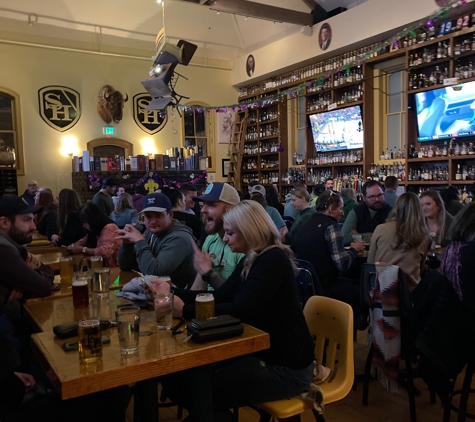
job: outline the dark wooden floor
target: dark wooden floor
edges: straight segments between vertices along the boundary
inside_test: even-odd
[[[346,398],[338,402],[326,405],[324,415],[327,422],[355,422],[368,421],[401,422],[410,421],[407,395],[405,390],[400,388],[398,393],[387,392],[379,381],[371,381],[369,389],[369,405],[364,407],[361,403],[362,395],[362,384],[357,384],[357,391],[351,391]],[[430,404],[428,391],[422,379],[416,379],[415,384],[422,394],[416,398],[417,422],[442,422],[443,412],[439,399],[435,405]],[[362,374],[368,348],[366,340],[366,332],[359,332],[357,342],[355,343],[356,373]],[[240,409],[239,422],[258,422],[258,414],[250,408]],[[176,422],[176,407],[160,409],[160,422]],[[302,422],[316,422],[311,412],[307,412],[301,418]],[[475,414],[475,393],[469,400],[469,411]],[[133,422],[131,405],[128,412],[128,421]],[[452,412],[451,422],[457,422],[457,416]],[[461,378],[457,382],[461,385]],[[471,387],[475,388],[475,381]]]

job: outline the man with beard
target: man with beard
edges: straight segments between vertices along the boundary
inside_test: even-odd
[[[0,262],[1,266],[0,277],[0,315],[17,314],[19,310],[18,300],[23,297],[43,297],[51,295],[53,286],[54,272],[50,267],[43,264],[33,255],[28,252],[24,246],[32,241],[35,229],[34,216],[41,208],[37,207],[31,207],[21,198],[15,196],[5,195],[0,199]]]
[[[240,253],[233,253],[229,247],[223,240],[224,232],[222,216],[233,206],[240,202],[238,192],[230,184],[219,182],[215,182],[208,186],[203,196],[194,198],[195,201],[199,201],[205,203],[202,209],[205,225],[205,230],[208,235],[204,243],[201,251],[195,246],[194,264],[197,274],[192,290],[217,289],[230,276],[244,255]]]
[[[342,229],[342,233],[344,237],[344,244],[348,245],[353,241],[352,234],[363,233],[373,233],[376,227],[380,224],[385,223],[393,208],[386,203],[383,189],[380,182],[371,180],[364,183],[362,190],[364,202],[352,209],[347,216]]]
[[[123,240],[119,252],[119,263],[120,269],[125,271],[138,270],[145,275],[170,276],[173,284],[181,288],[189,286],[195,278],[196,273],[193,267],[194,239],[191,229],[173,218],[174,213],[170,199],[164,193],[155,193],[146,195],[143,201],[143,208],[142,212],[146,229],[143,235],[134,225],[128,224],[122,229],[117,231],[118,237]]]

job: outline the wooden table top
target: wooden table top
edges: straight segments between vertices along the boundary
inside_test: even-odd
[[[55,246],[51,244],[41,246],[37,246],[33,244],[30,244],[26,246],[28,252],[29,252],[35,255],[42,254],[58,252],[62,252],[66,249],[62,247]]]
[[[138,353],[126,357],[121,355],[116,328],[102,332],[111,338],[111,343],[103,346],[103,358],[96,364],[80,364],[77,352],[64,352],[61,347],[64,342],[77,340],[77,338],[62,340],[56,338],[51,329],[54,324],[75,320],[74,316],[82,318],[72,307],[72,298],[60,298],[56,300],[39,301],[42,306],[30,306],[29,302],[26,307],[30,315],[45,332],[32,335],[33,346],[42,364],[47,370],[48,375],[63,399],[73,398],[119,386],[145,380],[191,368],[267,349],[270,345],[269,334],[245,324],[243,335],[228,339],[201,344],[196,344],[191,341],[185,343],[186,331],[173,337],[170,330],[156,330],[155,312],[141,311],[141,318],[139,348]],[[111,293],[110,305],[105,305],[99,313],[108,312],[107,307],[111,313],[117,304],[123,300]]]

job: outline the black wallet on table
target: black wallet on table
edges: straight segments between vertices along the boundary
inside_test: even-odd
[[[75,321],[73,322],[67,323],[54,326],[53,329],[54,334],[60,339],[66,339],[72,337],[78,336],[78,328],[79,322]],[[101,326],[101,330],[105,330],[110,328],[116,325],[115,321],[111,321],[100,318],[99,319]]]
[[[229,315],[218,315],[220,316],[203,319],[192,319],[190,324],[188,324],[187,329],[188,335],[191,336],[191,340],[196,343],[200,343],[227,338],[243,334],[243,326],[240,320]]]

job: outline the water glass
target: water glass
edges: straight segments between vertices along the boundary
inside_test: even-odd
[[[98,297],[108,297],[109,293],[110,279],[110,268],[103,267],[94,269],[94,276],[93,293],[96,293]]]
[[[99,320],[86,320],[88,319],[79,321],[78,330],[78,338],[79,358],[81,362],[93,362],[102,358],[102,334]]]
[[[162,330],[166,330],[170,329],[173,325],[173,312],[174,296],[172,292],[166,293],[155,293],[154,298],[154,302],[155,306],[156,314],[157,329]],[[165,309],[165,308],[167,313],[161,317],[158,316],[158,310],[161,316]]]
[[[127,306],[116,309],[116,318],[120,348],[122,354],[126,355],[138,352],[140,323],[140,307]]]
[[[364,239],[362,239],[362,235],[360,234],[354,234],[352,235],[353,241],[354,242],[360,242]]]

